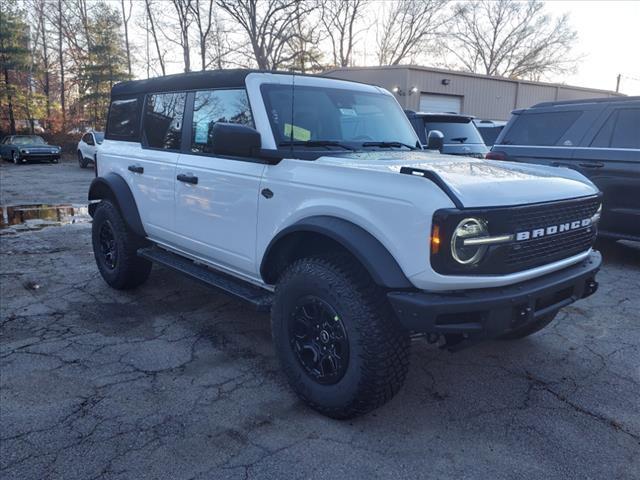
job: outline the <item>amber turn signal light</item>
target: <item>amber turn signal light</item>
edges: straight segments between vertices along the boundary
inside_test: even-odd
[[[438,224],[433,224],[430,242],[431,249],[431,253],[434,254],[438,254],[439,252],[441,242],[440,235],[440,229]]]

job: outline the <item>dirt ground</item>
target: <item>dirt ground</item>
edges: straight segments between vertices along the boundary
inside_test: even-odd
[[[149,282],[133,292],[111,291],[100,278],[93,260],[88,219],[81,211],[75,216],[66,213],[46,226],[41,222],[0,229],[0,478],[5,479],[98,479],[328,478],[631,479],[640,478],[640,245],[631,243],[603,244],[604,266],[599,276],[601,288],[594,296],[566,308],[546,330],[525,340],[506,342],[489,342],[454,354],[418,341],[412,345],[411,370],[404,388],[390,404],[362,418],[347,422],[329,420],[304,407],[288,388],[275,359],[267,316],[178,275],[155,266]],[[0,165],[1,206],[44,203],[84,205],[93,169],[81,170],[73,160],[56,165]]]

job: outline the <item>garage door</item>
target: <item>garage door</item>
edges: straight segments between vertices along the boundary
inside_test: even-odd
[[[461,109],[462,97],[454,96],[431,94],[421,94],[420,101],[420,111],[425,112],[445,112],[460,113]]]

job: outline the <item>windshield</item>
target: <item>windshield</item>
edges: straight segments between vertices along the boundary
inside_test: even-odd
[[[447,144],[463,143],[472,144],[480,144],[484,143],[475,125],[470,121],[458,122],[460,121],[452,121],[432,122],[425,119],[425,135],[428,139],[429,132],[433,130],[438,130],[442,132],[444,136],[444,143]]]
[[[43,145],[47,143],[41,137],[37,136],[15,136],[13,139],[12,143],[18,145],[41,144]]]
[[[341,145],[356,148],[372,147],[377,148],[412,148],[416,146],[417,138],[404,113],[393,97],[386,94],[320,87],[296,86],[293,93],[294,104],[292,109],[292,87],[288,85],[262,85],[263,97],[277,145],[286,145],[290,144],[316,146],[325,143],[326,148],[337,147]]]
[[[100,132],[94,132],[93,134],[97,143],[101,145],[104,139],[104,133]]]

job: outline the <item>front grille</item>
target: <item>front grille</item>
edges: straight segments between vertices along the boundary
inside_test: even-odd
[[[514,232],[544,227],[548,225],[555,225],[570,221],[592,217],[596,212],[600,204],[600,200],[597,196],[585,199],[581,199],[535,205],[530,207],[520,207],[514,210],[514,214],[509,220],[510,226]]]
[[[572,223],[592,218],[597,211],[601,201],[601,195],[595,195],[590,197],[529,205],[479,209],[445,209],[437,211],[434,216],[434,220],[440,227],[440,231],[449,235],[463,218],[474,217],[486,219],[490,236],[513,235],[514,241],[489,246],[481,262],[472,267],[457,264],[452,258],[449,242],[443,242],[439,254],[431,256],[432,265],[437,272],[445,274],[464,274],[489,275],[513,273],[549,264],[587,251],[596,239],[596,226],[592,225],[570,229]],[[517,233],[527,232],[530,237],[524,240],[517,240]],[[559,227],[569,223],[569,229],[561,232]],[[556,233],[549,232],[548,227],[556,227]],[[533,238],[540,228],[543,234]]]
[[[552,234],[539,238],[510,243],[503,259],[506,266],[514,271],[536,267],[576,255],[587,250],[595,242],[596,232],[595,226],[588,226],[573,230]],[[600,197],[549,203],[516,209],[513,216],[507,221],[512,232],[529,231],[554,225],[559,225],[589,218],[595,214],[600,204]]]
[[[543,238],[519,242],[511,245],[505,259],[506,265],[519,266],[540,265],[552,262],[578,254],[588,249],[595,239],[595,229],[587,227],[577,230],[558,234]]]

